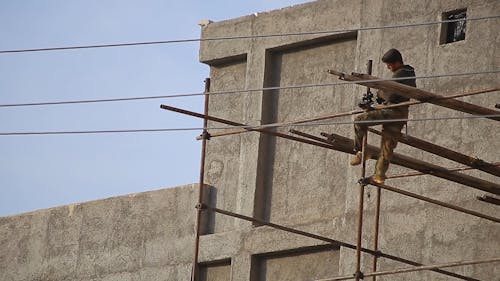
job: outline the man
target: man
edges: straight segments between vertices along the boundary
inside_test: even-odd
[[[386,178],[386,173],[395,148],[397,144],[397,137],[406,123],[406,121],[402,122],[377,122],[366,124],[361,123],[354,125],[355,133],[355,155],[352,159],[350,164],[354,166],[360,164],[362,159],[362,141],[367,132],[367,127],[382,124],[382,132],[380,154],[376,164],[375,173],[371,178],[374,182],[383,184]],[[409,65],[405,65],[401,53],[395,49],[391,49],[386,52],[382,58],[382,62],[386,64],[388,69],[393,73],[393,78],[408,77],[415,77],[414,68]],[[408,105],[394,108],[374,110],[368,111],[359,115],[354,119],[357,121],[381,120],[394,119],[408,119]],[[377,96],[377,101],[382,101],[384,105],[396,104],[410,100],[409,99],[396,93],[387,93],[382,91],[378,91]],[[415,78],[396,81],[416,88]]]

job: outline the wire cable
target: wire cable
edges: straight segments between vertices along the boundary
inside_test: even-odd
[[[241,128],[251,130],[256,126],[248,125],[243,126],[205,127],[168,128],[146,129],[134,129],[112,130],[99,130],[77,131],[42,131],[34,132],[36,131],[28,132],[0,132],[0,136],[43,135],[58,135],[81,134],[96,134],[119,133],[129,133],[152,132],[166,132],[183,131],[212,130],[221,130]],[[383,123],[404,122],[442,121],[445,120],[458,120],[500,117],[499,113],[494,115],[483,115],[461,116],[436,117],[426,118],[398,119],[392,119],[357,121],[346,121],[324,122],[316,122],[296,124],[288,124],[282,125],[270,124],[269,126],[263,125],[258,125],[259,129],[271,128],[298,127],[305,127],[325,125],[343,125]]]
[[[13,53],[41,52],[44,51],[56,51],[81,49],[102,48],[131,46],[148,45],[171,44],[176,43],[201,42],[210,41],[231,40],[278,37],[314,35],[318,35],[342,33],[362,31],[386,29],[403,28],[423,26],[455,22],[464,21],[474,21],[494,19],[500,18],[500,14],[493,16],[486,16],[473,18],[457,19],[438,21],[415,23],[392,25],[375,26],[346,29],[319,31],[281,33],[273,34],[238,36],[230,36],[206,38],[199,38],[181,39],[157,41],[135,42],[93,45],[71,46],[24,49],[8,50],[0,50],[0,54]]]
[[[278,90],[293,89],[317,87],[322,87],[355,84],[367,82],[395,81],[411,79],[425,79],[464,76],[500,73],[500,70],[494,70],[490,71],[483,71],[463,73],[443,74],[411,77],[389,78],[385,78],[369,80],[351,81],[343,81],[319,84],[308,84],[287,86],[269,87],[239,90],[215,91],[206,93],[202,92],[196,93],[185,93],[165,95],[122,98],[95,99],[89,100],[57,101],[56,101],[24,103],[0,104],[0,107],[14,107],[37,106],[59,105],[70,104],[80,104],[91,103],[110,102],[144,100],[155,99],[172,98],[189,97],[209,95],[219,95],[256,92]]]

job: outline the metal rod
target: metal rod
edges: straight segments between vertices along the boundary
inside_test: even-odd
[[[208,206],[202,206],[208,210],[225,215],[241,219],[255,223],[259,225],[263,225],[288,232],[315,239],[326,242],[353,249],[357,248],[355,246],[341,241],[314,234],[299,230],[280,225],[256,218],[243,215],[228,211]]]
[[[329,144],[322,142],[310,141],[312,140],[299,138],[288,135],[265,130],[254,130],[256,131],[300,142],[344,152],[353,154],[352,147],[337,145],[336,146]],[[205,115],[190,111],[165,105],[161,105],[162,109],[168,110],[192,116],[200,118],[205,118],[209,120],[226,124],[240,126],[245,125],[228,120],[207,115]],[[376,252],[369,249],[362,248],[363,252],[382,257],[410,265],[419,266],[423,264],[414,261],[381,252]],[[481,280],[475,279],[451,272],[439,269],[433,269],[432,271],[464,280],[473,281],[479,281]],[[273,225],[265,221],[240,215],[233,217],[244,219],[273,227]],[[356,246],[343,242],[329,239],[335,243],[337,243],[341,246],[352,249],[356,249]],[[300,234],[299,231],[293,233]],[[209,209],[211,209],[215,211],[214,207]],[[227,211],[225,214],[230,215]],[[222,213],[221,209],[218,213]],[[280,228],[284,230],[284,227]]]
[[[362,237],[363,219],[364,199],[365,183],[359,180],[359,194],[358,217],[358,223],[356,251],[356,269],[355,273],[356,281],[363,279],[363,274],[361,271],[361,257]],[[368,138],[368,132],[366,132],[363,137],[362,144],[362,158],[361,173],[360,178],[363,179],[366,177],[366,165],[367,149],[366,149]],[[367,64],[367,70],[370,75],[372,71],[372,60],[369,60]],[[367,91],[367,95],[370,94],[370,89],[368,86]]]
[[[455,182],[495,194],[500,195],[500,185],[498,184],[479,179],[468,175],[449,171],[445,168],[423,161],[396,153],[394,153],[391,163],[419,171],[425,174],[428,174]],[[352,149],[354,147],[353,140],[336,134],[332,134],[320,133],[328,139],[323,139],[312,135],[295,130],[290,130],[291,133],[299,135],[303,137],[312,139],[319,142],[323,142],[332,145],[331,149],[352,154],[354,153]],[[368,150],[372,159],[376,159],[380,151],[378,147],[368,145]]]
[[[394,153],[390,163],[405,167],[438,177],[487,192],[494,193],[492,194],[500,195],[500,184],[484,180],[465,174],[454,172],[450,172],[440,166],[404,155],[398,153]],[[354,141],[350,139],[337,134],[328,134],[328,139],[322,141],[326,143],[331,143],[333,146],[337,142],[347,147],[354,147]],[[380,148],[369,145],[367,147],[370,154],[374,160],[380,152]],[[329,140],[333,138],[333,141]]]
[[[464,154],[430,142],[425,140],[410,136],[399,133],[397,137],[399,143],[400,142],[419,149],[442,157],[480,170],[485,172],[496,176],[500,176],[500,167],[496,166],[491,163],[485,161],[478,158],[472,157]],[[368,127],[368,131],[376,134],[381,136],[382,132]]]
[[[358,217],[358,228],[357,233],[356,256],[356,270],[355,275],[357,281],[364,278],[361,271],[361,256],[362,238],[363,216],[364,200],[364,196],[365,184],[360,181],[359,186],[359,194]],[[363,137],[362,152],[362,162],[361,175],[361,179],[365,178],[366,170],[366,154],[367,134]]]
[[[274,123],[250,127],[254,129],[259,129],[277,127],[282,126],[299,124],[330,119],[358,114],[364,112],[364,111],[360,109],[358,110],[354,110],[342,113],[332,114],[302,119],[300,120],[289,121]],[[480,90],[452,95],[448,96],[443,96],[437,99],[444,100],[476,95],[491,92],[499,91],[500,88],[494,88],[490,89]],[[396,104],[386,105],[377,105],[373,107],[376,109],[382,109],[395,108],[405,106],[415,105],[425,103],[425,101],[409,101]],[[221,136],[231,135],[236,134],[243,133],[251,131],[250,128],[245,128],[241,129],[239,128],[237,129],[224,131],[224,132],[215,133],[211,134],[211,138]],[[201,140],[201,137],[197,137],[197,140]]]
[[[352,148],[334,148],[333,145],[322,142],[318,142],[307,139],[300,138],[293,136],[264,129],[251,129],[251,130],[287,139],[309,144],[325,148],[340,150],[347,153],[352,153]],[[200,118],[207,118],[208,120],[230,125],[237,126],[245,126],[247,125],[224,119],[208,115],[206,115],[186,110],[162,104],[160,107],[163,109],[172,111]]]
[[[444,207],[448,207],[456,210],[476,216],[490,220],[495,221],[495,222],[500,219],[489,216],[473,211],[461,208],[448,203],[443,202],[412,193],[394,188],[393,187],[391,191],[392,191],[406,195],[410,197],[411,197],[425,201],[430,200],[427,202],[434,203],[440,205]],[[321,139],[321,138],[298,131],[294,130],[290,130],[290,132],[296,134],[300,135],[304,137],[308,137],[315,140],[322,141],[320,140],[327,142],[328,140]],[[370,181],[370,185],[371,184],[378,187],[380,186],[379,185]],[[455,208],[460,208],[460,210],[459,210]],[[384,185],[385,186],[391,188],[391,187]],[[380,187],[383,188],[381,185]]]
[[[381,189],[377,187],[375,202],[375,209],[374,228],[373,249],[374,251],[378,251],[379,233],[380,214],[381,194]],[[377,266],[378,256],[374,254],[373,258],[372,267],[372,271],[376,271],[377,270]],[[373,61],[369,60],[367,64],[367,73],[372,76],[372,67]],[[367,87],[367,93],[370,93],[370,89],[371,88]],[[376,281],[376,276],[373,276],[372,281]]]
[[[200,206],[207,210],[233,217],[256,223],[267,226],[277,229],[292,233],[311,238],[326,242],[343,247],[355,250],[356,246],[352,244],[318,235],[299,230],[251,217],[220,209],[212,207],[205,205]],[[407,264],[415,266],[422,266],[422,264],[417,262],[406,259],[378,251],[376,252],[372,250],[365,248],[361,248],[361,251],[369,254],[374,255]],[[437,268],[429,270],[449,276],[464,280],[473,281],[482,281],[474,278],[464,276],[453,272],[451,272]]]
[[[396,188],[383,184],[379,184],[370,179],[367,179],[368,183],[377,187],[400,194],[417,199],[451,209],[464,213],[495,222],[500,223],[500,218],[498,218],[487,215],[460,207],[444,202],[410,192]]]
[[[202,141],[199,182],[199,187],[198,206],[203,205],[204,182],[204,173],[206,151],[207,133],[206,127],[207,129],[208,122],[207,118],[204,118],[203,122]],[[201,217],[202,209],[198,207],[196,215],[196,231],[194,251],[194,256],[193,261],[192,268],[191,281],[198,281],[199,270],[198,266],[199,248],[200,235],[201,225]],[[208,115],[209,98],[210,84],[210,78],[205,78],[205,90],[204,115]]]
[[[373,250],[378,252],[379,246],[378,247],[379,242],[379,233],[380,215],[381,195],[381,188],[377,186],[376,195],[375,212],[374,231]],[[375,254],[373,257],[372,270],[375,271],[377,270],[377,266],[378,258]],[[373,276],[372,281],[376,281],[376,276]]]
[[[487,195],[482,195],[484,196],[478,196],[477,199],[481,201],[497,205],[500,205],[500,199],[492,197]]]
[[[363,74],[354,73],[351,75],[335,71],[331,71],[331,74],[338,75],[340,79],[348,81],[358,81],[357,84],[370,87],[389,92],[396,92],[400,95],[410,98],[419,100],[431,103],[448,108],[459,111],[475,115],[491,115],[500,113],[499,111],[455,99],[447,100],[441,100],[442,96],[420,89],[416,88],[393,81],[363,82],[365,80],[379,80],[380,78],[374,76]],[[500,117],[489,117],[491,120],[500,121]]]
[[[398,174],[396,175],[388,176],[387,179],[403,178],[417,176],[428,175],[428,173],[417,172],[414,172],[410,173]],[[472,170],[477,169],[469,166],[459,166],[461,167],[450,168],[446,168],[447,171],[452,172],[461,171]],[[494,163],[491,165],[500,166],[500,162],[496,162]]]
[[[480,260],[462,261],[446,263],[432,265],[428,265],[413,267],[403,268],[385,271],[373,272],[365,274],[366,277],[373,276],[389,275],[393,274],[414,272],[433,269],[438,268],[442,268],[462,266],[489,263],[495,263],[500,262],[500,257],[497,258],[485,259]],[[352,276],[342,276],[340,277],[333,278],[314,280],[317,281],[331,281],[350,280],[356,278]]]

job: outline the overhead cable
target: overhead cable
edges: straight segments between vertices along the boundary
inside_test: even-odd
[[[5,53],[25,53],[30,52],[53,51],[99,48],[120,47],[130,46],[149,45],[197,42],[246,39],[264,38],[294,36],[315,35],[334,34],[361,31],[388,29],[414,27],[431,25],[464,21],[474,21],[494,19],[500,18],[500,14],[494,16],[486,16],[473,18],[457,19],[437,21],[417,23],[364,27],[348,29],[343,29],[319,31],[301,32],[295,32],[272,34],[238,36],[229,36],[201,38],[181,39],[158,41],[135,42],[107,44],[74,46],[38,48],[28,49],[6,50],[0,50],[0,54]]]
[[[190,131],[207,130],[220,130],[241,128],[251,130],[256,126],[246,125],[244,126],[237,126],[205,127],[207,128],[199,127],[173,128],[141,129],[106,130],[71,131],[42,131],[20,132],[0,132],[0,136],[43,135],[59,135],[82,134],[96,134],[119,133],[131,133],[154,132]],[[436,117],[427,118],[397,119],[370,120],[362,121],[352,121],[318,122],[295,124],[288,124],[280,125],[276,124],[262,125],[258,125],[258,129],[289,127],[302,127],[326,125],[343,125],[383,123],[402,122],[412,122],[433,121],[454,120],[490,118],[500,117],[500,113],[493,115],[482,115],[460,116]]]
[[[78,104],[93,103],[127,101],[140,100],[156,99],[171,98],[188,97],[210,95],[219,95],[239,93],[245,93],[277,90],[292,89],[333,86],[353,84],[368,82],[393,81],[405,80],[414,78],[417,79],[425,79],[464,76],[473,75],[479,75],[500,73],[500,70],[492,70],[490,71],[485,71],[461,73],[431,75],[411,77],[389,78],[374,79],[370,80],[350,81],[341,81],[329,83],[315,84],[309,84],[285,86],[269,87],[236,90],[218,91],[214,91],[206,93],[202,92],[194,93],[185,93],[165,95],[122,98],[95,99],[87,100],[59,101],[38,102],[24,103],[0,104],[0,107],[14,107],[37,106],[59,105],[70,104]]]

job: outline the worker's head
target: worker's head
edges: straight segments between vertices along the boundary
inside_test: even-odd
[[[387,68],[393,72],[397,71],[400,68],[405,65],[404,64],[403,59],[401,53],[396,49],[389,49],[383,56],[381,60],[387,65]]]

